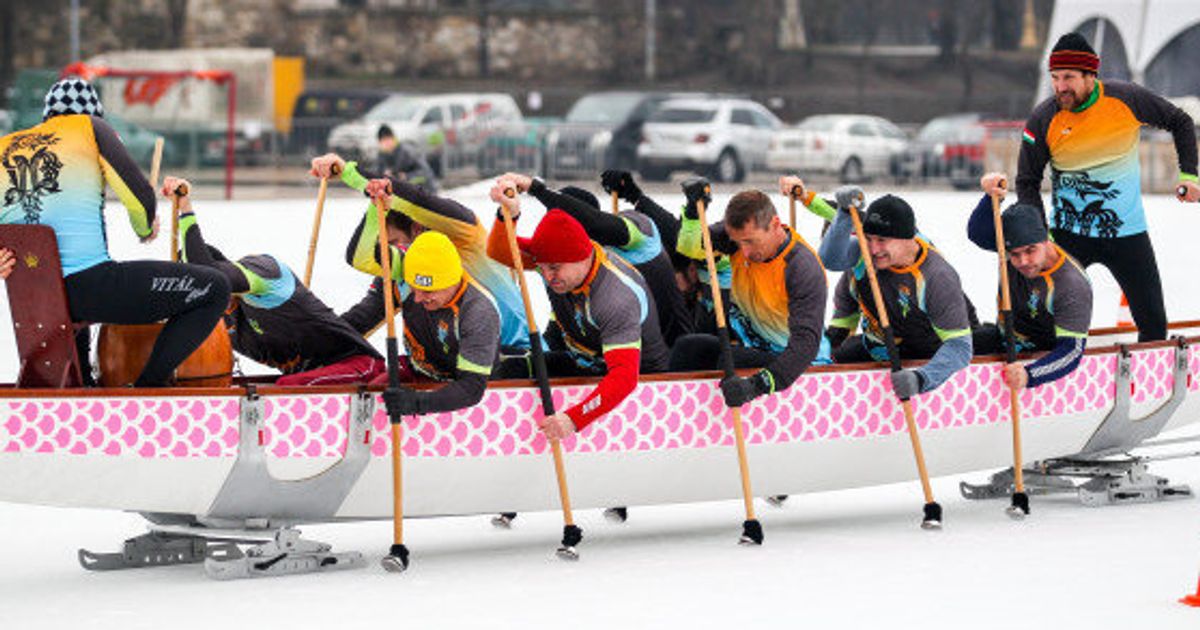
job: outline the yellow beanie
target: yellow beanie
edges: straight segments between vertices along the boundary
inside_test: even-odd
[[[452,242],[441,232],[425,231],[415,238],[404,256],[403,265],[404,280],[413,290],[436,291],[455,286],[461,281],[463,274],[460,256]]]

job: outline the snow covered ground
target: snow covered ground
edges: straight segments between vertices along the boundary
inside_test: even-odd
[[[586,536],[580,563],[566,564],[552,557],[562,524],[557,513],[522,515],[512,532],[495,531],[483,517],[410,521],[405,528],[414,566],[403,577],[384,573],[374,564],[390,543],[389,523],[306,527],[305,535],[368,555],[370,568],[342,573],[226,583],[210,582],[196,566],[100,574],[81,571],[74,549],[116,550],[124,538],[145,531],[137,515],[0,504],[0,628],[93,627],[97,628],[204,627],[314,628],[375,622],[412,627],[746,627],[932,628],[1093,627],[1197,628],[1200,612],[1174,602],[1195,588],[1200,565],[1200,504],[1193,500],[1097,509],[1082,508],[1072,498],[1034,498],[1034,515],[1020,524],[1004,517],[1001,502],[968,502],[958,497],[956,477],[934,481],[934,491],[946,510],[947,530],[936,534],[919,530],[921,494],[917,483],[794,497],[781,509],[758,505],[768,542],[757,550],[735,546],[742,516],[740,502],[637,508],[626,525],[610,525],[593,511],[577,515]],[[208,239],[231,256],[270,251],[303,272],[314,197],[262,202],[197,202],[196,209]],[[919,228],[934,240],[958,270],[982,318],[994,315],[995,258],[965,241],[965,220],[979,196],[944,192],[904,193],[917,210]],[[1153,196],[1146,203],[1172,320],[1200,317],[1190,244],[1200,225],[1200,208]],[[328,201],[313,287],[336,310],[346,309],[362,295],[368,280],[342,263],[343,248],[364,207],[362,198],[338,195]],[[109,235],[112,252],[119,259],[166,257],[166,237],[151,246],[137,245],[118,208],[110,208]],[[1097,303],[1094,326],[1114,323],[1118,292],[1107,271],[1092,268]],[[7,307],[0,307],[0,380],[12,380],[17,369]],[[1200,464],[1190,459],[1157,463],[1151,471],[1200,488]],[[450,193],[491,221],[483,184]],[[819,221],[802,210],[801,233],[815,244]],[[532,201],[522,231],[529,231],[542,210]],[[679,195],[660,198],[667,208],[683,203]],[[729,195],[718,195],[714,208],[720,211]]]

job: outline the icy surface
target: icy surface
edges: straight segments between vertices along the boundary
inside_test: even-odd
[[[919,530],[921,493],[917,483],[794,497],[780,510],[757,504],[767,537],[762,549],[736,546],[742,516],[740,502],[633,508],[627,525],[611,525],[594,510],[577,514],[585,533],[581,561],[570,565],[553,558],[562,523],[557,513],[521,515],[512,531],[495,531],[484,517],[409,521],[404,531],[413,555],[412,568],[404,575],[385,574],[376,564],[391,542],[389,523],[305,527],[306,536],[368,554],[369,569],[332,574],[227,583],[209,582],[198,565],[102,574],[82,572],[75,560],[75,549],[118,550],[123,539],[145,531],[140,517],[127,514],[0,504],[0,628],[207,628],[220,627],[297,628],[361,627],[367,622],[402,627],[586,628],[691,627],[738,628],[935,628],[1089,627],[1200,628],[1200,612],[1174,602],[1195,589],[1200,565],[1200,504],[1193,500],[1097,509],[1082,508],[1069,498],[1033,498],[1034,515],[1022,523],[1004,516],[1004,501],[968,502],[958,497],[956,477],[934,480],[934,491],[946,510],[946,530],[937,534]],[[303,273],[314,197],[266,202],[196,202],[206,236],[231,256],[272,252]],[[941,192],[904,193],[917,210],[919,226],[947,254],[985,320],[994,314],[995,258],[967,243],[964,223],[978,195]],[[1190,243],[1200,224],[1200,208],[1150,196],[1147,206],[1172,320],[1200,317]],[[365,205],[360,198],[339,194],[328,201],[314,283],[316,292],[340,312],[360,298],[369,280],[343,263],[344,246]],[[147,247],[136,244],[119,207],[109,207],[109,239],[116,259],[164,258],[167,238]],[[1097,326],[1114,323],[1118,292],[1107,272],[1093,267]],[[16,371],[8,310],[0,307],[0,380],[12,380]],[[1158,463],[1151,471],[1200,488],[1200,468],[1195,459]],[[454,194],[490,222],[493,209],[480,185]],[[802,210],[801,234],[816,243],[819,222]],[[521,226],[528,232],[542,208],[531,200]],[[659,198],[669,209],[683,202],[678,195]],[[545,313],[544,292],[534,283],[535,296]],[[719,212],[729,195],[719,195],[714,206]]]

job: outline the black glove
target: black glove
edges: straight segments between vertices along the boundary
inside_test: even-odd
[[[903,369],[901,370],[892,372],[890,376],[893,389],[898,398],[902,400],[907,400],[920,393],[923,383],[923,379],[922,375],[919,371],[912,369]]]
[[[621,170],[605,170],[602,174],[601,179],[601,183],[604,190],[609,193],[616,192],[618,197],[632,204],[637,204],[643,195],[642,191],[635,182],[630,172]]]
[[[401,386],[394,388],[390,387],[386,388],[382,395],[389,417],[396,420],[403,416],[420,415],[422,411],[420,394],[412,389]]]
[[[740,407],[759,396],[770,393],[770,388],[763,370],[751,377],[744,378],[735,376],[725,377],[720,383],[722,394],[727,407],[732,408]]]
[[[711,184],[705,177],[692,177],[683,181],[681,186],[687,200],[685,211],[685,217],[693,220],[698,218],[697,201],[703,200],[707,209],[711,204],[712,199],[711,194]]]

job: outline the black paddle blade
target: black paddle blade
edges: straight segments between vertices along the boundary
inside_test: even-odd
[[[575,525],[564,525],[563,531],[562,546],[565,547],[574,547],[580,543],[582,539],[582,529]]]
[[[406,546],[402,544],[393,544],[389,550],[389,554],[381,559],[381,565],[386,571],[396,573],[403,572],[409,567],[409,552]]]
[[[921,527],[925,529],[936,530],[941,529],[942,525],[942,507],[936,502],[931,502],[924,505],[924,515]]]
[[[757,519],[744,521],[742,534],[739,540],[739,544],[748,545],[762,545],[764,540],[764,535],[763,530],[759,521]]]
[[[1021,520],[1030,513],[1030,505],[1028,495],[1024,492],[1015,492],[1012,496],[1012,500],[1011,504],[1006,510],[1009,516],[1015,520]]]

